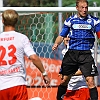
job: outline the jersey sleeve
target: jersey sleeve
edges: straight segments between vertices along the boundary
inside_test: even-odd
[[[33,49],[32,45],[29,40],[27,36],[25,36],[25,38],[23,40],[24,47],[24,51],[27,57],[28,55],[28,57],[34,54],[36,54],[34,50]]]
[[[100,38],[100,20],[97,20],[97,22],[95,26],[95,31],[96,33],[98,38]]]
[[[96,25],[95,28],[96,33],[99,32],[100,32],[100,20],[98,20]]]
[[[70,24],[70,20],[69,17],[66,21],[65,19],[64,25],[60,34],[60,36],[65,37],[67,36],[70,31],[70,27],[71,23]]]

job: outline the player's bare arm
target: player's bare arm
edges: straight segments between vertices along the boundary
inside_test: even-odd
[[[50,80],[45,70],[41,61],[37,55],[35,54],[34,54],[30,56],[30,58],[36,67],[39,69],[43,76],[44,82],[45,80],[46,85],[49,85],[50,84]]]
[[[62,36],[58,36],[56,39],[56,40],[52,48],[53,51],[57,49],[58,46],[62,43],[63,39],[63,37]]]

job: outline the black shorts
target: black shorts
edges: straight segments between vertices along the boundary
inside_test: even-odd
[[[80,67],[80,69],[82,72],[82,73],[85,77],[90,76],[97,76],[98,75],[97,66],[96,68],[95,63],[90,50],[84,50],[86,51],[78,50],[68,50],[65,55],[62,61],[62,65],[61,66],[62,72],[60,72],[64,75],[68,75],[67,76],[71,74],[74,74]]]

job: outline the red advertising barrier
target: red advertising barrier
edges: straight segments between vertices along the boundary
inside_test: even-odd
[[[31,61],[32,60],[29,60],[26,56],[25,58],[25,63],[27,74],[27,81],[28,79],[27,83],[28,81],[27,85],[29,86],[31,85],[32,87],[28,88],[27,87],[28,92],[29,100],[56,100],[57,87],[55,87],[56,86],[60,83],[60,78],[58,76],[59,71],[61,64],[61,60],[50,59],[46,58],[41,58],[41,60],[45,68],[48,73],[48,74],[51,79],[51,81],[50,86],[54,86],[54,87],[48,87],[46,88],[41,86],[44,86],[44,84],[41,73],[40,72],[34,65]],[[97,100],[100,100],[100,87],[98,87],[99,99]],[[33,87],[36,86],[34,87],[36,88],[31,88]],[[37,89],[36,87],[37,85]]]
[[[40,58],[46,71],[47,71],[51,81],[50,86],[57,86],[60,82],[60,77],[58,77],[58,75],[60,68],[61,64],[61,60],[50,59],[46,58]],[[45,85],[43,81],[42,76],[40,72],[31,61],[32,60],[29,60],[26,56],[25,58],[25,63],[27,74],[27,85],[30,86],[30,85],[33,86],[43,86]],[[43,87],[39,88],[27,88],[28,92],[29,100],[31,99],[32,100],[56,100],[56,93],[57,89],[53,87],[54,88],[50,87],[52,88],[46,88]]]
[[[42,62],[44,67],[45,67],[45,69],[48,73],[49,77],[51,78],[51,82],[50,85],[53,86],[57,86],[59,84],[60,78],[58,76],[59,71],[61,64],[61,60],[50,59],[46,58],[40,58]],[[27,73],[28,87],[31,83],[32,86],[43,86],[44,84],[41,73],[40,72],[34,65],[31,61],[32,60],[29,60],[26,56],[25,59],[25,64]]]
[[[29,97],[29,99],[36,98],[37,96],[38,98],[42,98],[40,100],[56,100],[57,87],[54,87],[52,88],[52,87],[51,88],[42,88],[42,89],[41,88],[27,88],[28,91],[28,97]],[[35,100],[35,99],[34,99]],[[37,99],[36,100],[37,100]]]
[[[42,88],[35,88],[37,89],[33,88],[27,88],[28,92],[29,99],[35,100],[56,100],[57,87],[54,87],[50,88],[46,88],[48,89],[44,88],[40,89]],[[98,87],[99,99],[97,100],[100,100],[100,87]],[[36,99],[34,98],[38,97],[38,99]],[[33,98],[33,99],[32,99],[32,98]]]

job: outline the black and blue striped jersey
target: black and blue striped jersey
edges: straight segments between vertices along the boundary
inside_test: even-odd
[[[75,15],[70,17],[65,20],[64,25],[62,29],[62,33],[61,31],[60,36],[65,37],[66,37],[68,34],[70,39],[69,44],[69,49],[78,50],[89,50],[93,47],[95,39],[95,33],[100,31],[100,20],[97,18],[90,15],[88,15],[84,18],[80,18],[76,15],[78,14]]]

